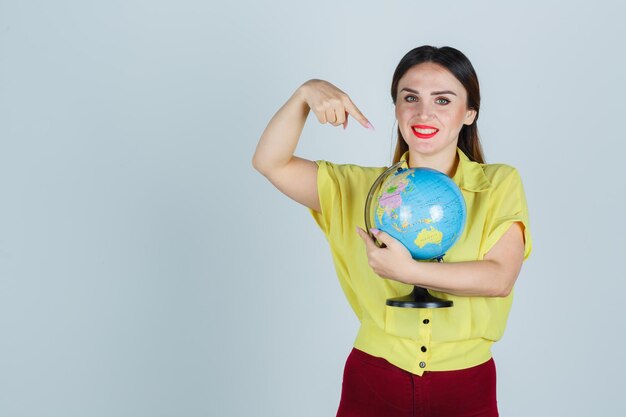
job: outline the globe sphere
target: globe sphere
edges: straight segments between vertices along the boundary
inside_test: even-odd
[[[409,251],[414,259],[419,260],[441,259],[450,248],[457,242],[463,231],[466,221],[466,205],[460,189],[448,176],[441,172],[430,168],[400,168],[400,163],[388,169],[376,180],[367,197],[365,210],[366,226],[368,231],[373,225],[401,242]]]

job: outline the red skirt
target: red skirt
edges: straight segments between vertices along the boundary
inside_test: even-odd
[[[475,367],[451,371],[427,371],[421,376],[414,375],[391,364],[384,359],[372,356],[355,348],[350,354],[345,365],[340,404],[336,417],[494,417],[498,416],[496,393],[496,371],[493,359]]]

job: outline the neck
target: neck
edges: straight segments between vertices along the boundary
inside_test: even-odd
[[[458,155],[455,147],[452,152],[446,152],[445,154],[425,155],[409,150],[409,159],[408,164],[410,168],[432,168],[444,173],[450,177],[454,177],[458,163]]]

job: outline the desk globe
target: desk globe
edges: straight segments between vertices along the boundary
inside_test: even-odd
[[[366,228],[371,237],[375,239],[370,230],[373,226],[385,232],[402,243],[409,251],[416,261],[434,261],[443,262],[443,256],[456,242],[462,234],[466,221],[466,205],[460,189],[448,176],[441,172],[430,168],[402,168],[402,161],[389,168],[379,176],[370,189],[365,203],[365,218]],[[386,304],[390,306],[414,308],[432,308],[451,307],[454,302],[432,296],[426,289],[414,285],[413,293],[403,297],[388,299]],[[382,243],[375,241],[379,247],[384,247]]]

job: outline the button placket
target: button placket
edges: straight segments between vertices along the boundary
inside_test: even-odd
[[[424,369],[427,367],[427,363],[429,359],[429,349],[432,331],[431,328],[431,311],[426,310],[421,317],[422,321],[419,325],[419,341],[417,347],[418,351],[416,355],[419,361],[418,365],[420,369]]]

